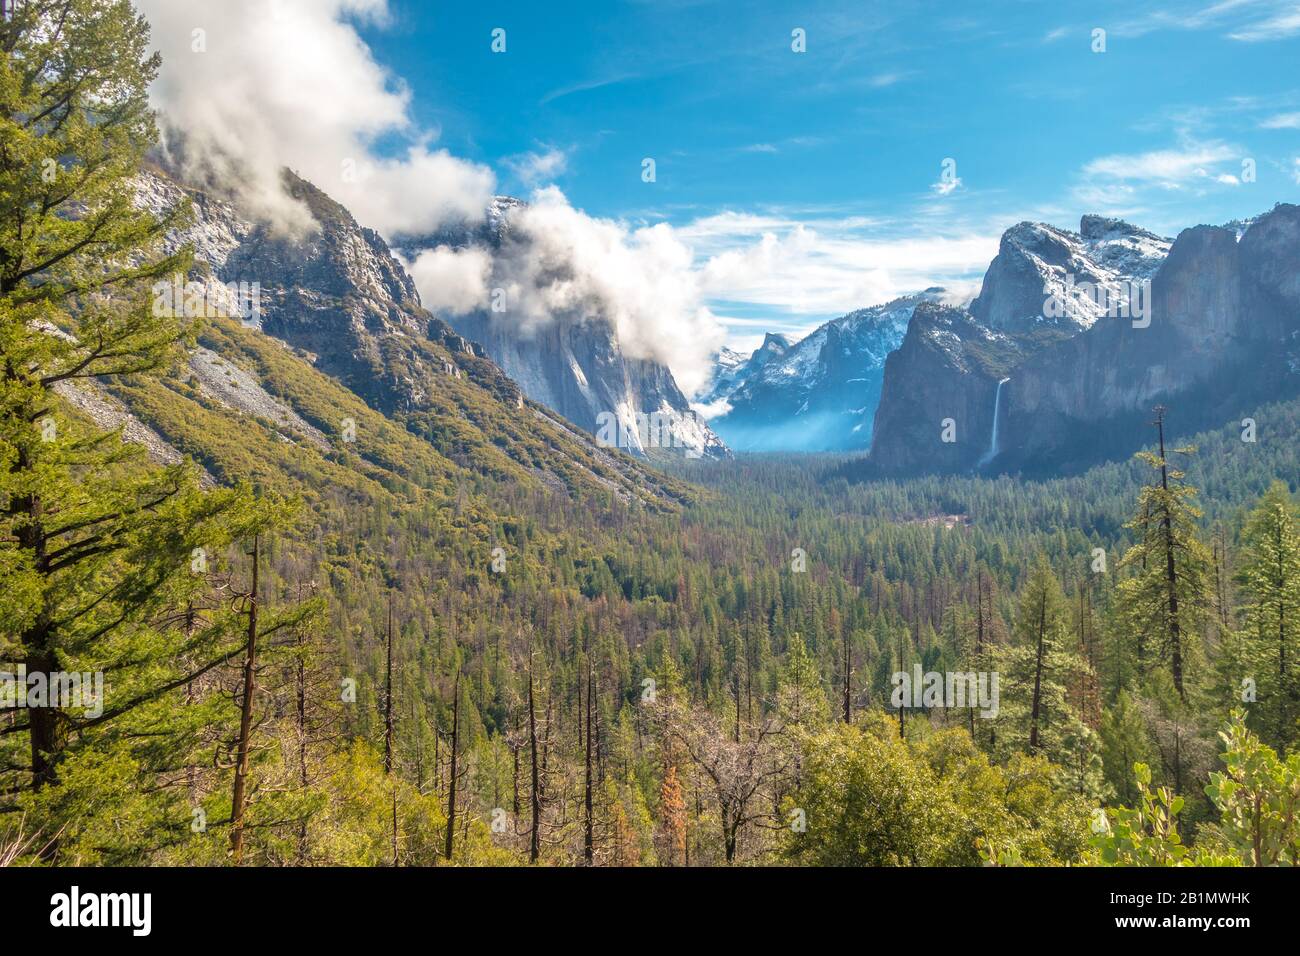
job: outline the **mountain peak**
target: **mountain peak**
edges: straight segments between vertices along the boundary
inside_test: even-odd
[[[1084,241],[1096,241],[1119,235],[1137,235],[1141,234],[1152,235],[1146,231],[1124,220],[1095,214],[1084,214],[1081,219],[1079,232]]]

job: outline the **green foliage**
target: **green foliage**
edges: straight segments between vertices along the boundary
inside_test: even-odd
[[[1186,477],[1156,454],[1048,482],[962,477],[857,483],[851,459],[770,456],[672,467],[697,485],[604,450],[519,393],[489,361],[457,353],[464,376],[429,376],[450,354],[435,340],[384,340],[381,366],[429,393],[418,410],[366,404],[366,382],[337,382],[267,335],[221,318],[201,328],[148,308],[148,282],[187,268],[158,242],[186,210],[153,216],[134,207],[131,179],[153,137],[145,91],[157,68],[144,27],[123,1],[32,2],[0,28],[0,359],[0,659],[107,674],[105,714],[16,713],[0,736],[0,861],[217,865],[228,861],[232,761],[249,621],[249,538],[264,544],[245,860],[260,865],[398,865],[439,863],[450,815],[452,704],[458,703],[454,864],[521,863],[535,839],[543,865],[580,862],[589,833],[597,865],[796,861],[811,864],[1295,863],[1295,769],[1235,722],[1220,772],[1211,767],[1209,715],[1222,712],[1243,675],[1259,682],[1248,724],[1282,752],[1296,741],[1297,524],[1286,489],[1268,490],[1247,519],[1238,513],[1277,476],[1300,474],[1300,440],[1244,447],[1232,432],[1206,434]],[[900,726],[883,712],[891,673],[916,663],[926,670],[1000,670],[1001,714],[914,707]],[[239,410],[203,384],[192,356],[196,344],[250,376],[302,426]],[[100,425],[107,410],[149,430],[188,461],[158,465]],[[1088,850],[1089,808],[1108,796],[1137,809],[1112,811],[1111,831]],[[1300,401],[1264,409],[1277,436],[1300,436]],[[1126,555],[1101,575],[1091,569],[1093,549]],[[1240,609],[1230,592],[1227,554],[1239,555]],[[1196,484],[1218,535],[1208,556]],[[66,31],[35,30],[39,19],[67,9]],[[839,722],[845,682],[857,725]],[[393,716],[391,772],[384,761],[390,703]],[[794,547],[808,551],[807,571],[790,566]],[[320,199],[315,215],[344,214]]]
[[[1227,728],[1219,735],[1224,745],[1223,762],[1226,769],[1211,774],[1206,791],[1220,813],[1217,842],[1236,853],[1245,865],[1266,866],[1283,864],[1295,866],[1300,862],[1300,753],[1293,753],[1283,760],[1248,729],[1242,711],[1236,711]]]
[[[1103,715],[1100,731],[1105,779],[1111,791],[1122,804],[1133,804],[1137,798],[1132,769],[1135,764],[1148,762],[1149,745],[1146,726],[1128,691],[1121,691],[1113,704]]]
[[[1117,612],[1120,626],[1127,631],[1126,653],[1131,656],[1133,672],[1143,679],[1156,667],[1164,668],[1171,676],[1181,698],[1186,699],[1186,685],[1193,681],[1199,658],[1201,630],[1210,601],[1206,577],[1210,562],[1209,551],[1200,539],[1199,520],[1203,514],[1196,505],[1197,489],[1185,482],[1185,471],[1170,467],[1167,457],[1144,451],[1136,457],[1160,473],[1160,481],[1144,485],[1139,495],[1137,513],[1128,525],[1137,541],[1124,555],[1119,567],[1130,574],[1117,587]],[[1192,446],[1175,450],[1174,454],[1192,454],[1197,450]]]
[[[1248,707],[1248,723],[1269,742],[1279,747],[1295,742],[1300,709],[1300,564],[1300,517],[1287,487],[1278,481],[1268,490],[1248,517],[1242,534],[1244,552],[1237,578],[1242,590],[1242,624],[1234,660],[1238,689],[1246,679],[1253,683],[1257,698]]]
[[[1106,831],[1096,835],[1093,841],[1103,864],[1121,866],[1171,866],[1194,865],[1197,858],[1190,855],[1177,829],[1177,818],[1184,806],[1184,797],[1174,795],[1169,788],[1163,787],[1151,790],[1151,772],[1147,765],[1138,762],[1133,769],[1140,806],[1134,809],[1120,808],[1108,813]]]
[[[1124,866],[1234,866],[1297,865],[1300,849],[1300,754],[1282,760],[1248,729],[1243,711],[1237,710],[1219,737],[1223,744],[1223,771],[1211,773],[1206,792],[1219,814],[1218,825],[1203,827],[1199,847],[1187,846],[1179,832],[1178,821],[1186,802],[1166,787],[1151,788],[1151,769],[1141,761],[1133,766],[1138,802],[1134,808],[1122,807],[1105,812],[1106,825],[1092,840],[1100,864]]]
[[[786,854],[796,862],[827,866],[896,865],[975,865],[981,862],[981,849],[991,845],[1025,863],[1058,864],[1076,861],[1087,845],[1084,802],[1059,791],[1052,784],[1052,768],[1044,761],[1020,757],[1005,769],[993,765],[962,730],[941,731],[920,744],[900,741],[894,723],[875,715],[864,728],[839,724],[810,741],[805,757],[805,783],[792,799],[806,813],[807,830],[787,836]]]
[[[1067,606],[1061,587],[1045,558],[1041,556],[1024,584],[1013,633],[1015,643],[1000,650],[997,656],[1002,685],[1000,710],[996,722],[1000,749],[1007,755],[1019,751],[1038,753],[1075,774],[1074,790],[1096,797],[1100,786],[1098,742],[1095,733],[1083,723],[1070,699],[1070,690],[1092,674],[1086,662],[1067,648]]]

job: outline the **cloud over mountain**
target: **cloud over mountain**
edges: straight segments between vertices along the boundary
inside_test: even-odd
[[[493,171],[434,147],[437,132],[418,127],[410,116],[410,92],[377,61],[355,28],[358,22],[383,22],[387,16],[386,0],[224,0],[219,4],[195,0],[140,0],[138,5],[153,27],[152,38],[164,61],[152,93],[168,148],[189,178],[231,191],[252,214],[293,233],[311,227],[310,215],[284,193],[281,168],[289,166],[345,204],[362,223],[386,234],[432,227],[448,219],[480,216],[496,185]],[[387,154],[375,148],[382,136],[399,138],[403,148]]]

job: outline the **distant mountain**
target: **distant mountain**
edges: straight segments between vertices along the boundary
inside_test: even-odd
[[[716,396],[713,401],[726,398],[727,410],[709,423],[734,449],[749,451],[795,450],[799,451],[864,449],[869,447],[886,357],[900,345],[914,310],[923,303],[939,302],[945,290],[932,288],[920,293],[857,311],[827,322],[793,346],[770,335],[735,380],[736,384],[728,394]]]
[[[747,356],[724,346],[714,358],[714,372],[709,387],[697,399],[696,404],[706,406],[723,403],[745,383],[770,362],[783,356],[793,345],[787,336],[774,333],[767,333],[762,344]]]
[[[730,451],[683,394],[668,367],[658,361],[625,355],[614,326],[605,316],[581,312],[557,314],[523,332],[516,317],[480,309],[465,315],[448,315],[448,320],[458,333],[481,346],[529,398],[547,406],[604,442],[613,442],[633,455],[726,458]],[[483,223],[445,228],[433,234],[396,239],[399,252],[410,261],[426,250],[446,247],[457,251],[476,246],[495,256],[520,254],[528,240],[512,227],[511,216],[525,203],[511,197],[496,197]]]
[[[900,349],[887,361],[868,470],[883,475],[980,471],[1043,474],[1080,471],[1098,462],[1125,456],[1148,441],[1152,405],[1164,403],[1183,433],[1249,417],[1258,404],[1300,393],[1300,207],[1282,204],[1249,222],[1186,229],[1171,243],[1121,221],[1086,216],[1078,234],[1026,222],[1009,229],[969,311],[917,309]]]

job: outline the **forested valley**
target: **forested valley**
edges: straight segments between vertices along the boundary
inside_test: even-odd
[[[197,318],[154,308],[153,283],[191,268],[189,254],[162,243],[187,210],[161,219],[131,203],[131,183],[155,141],[145,88],[157,64],[128,5],[75,2],[64,34],[27,33],[5,22],[0,87],[0,660],[6,673],[102,675],[102,692],[71,707],[18,701],[10,675],[0,719],[0,864],[269,866],[1296,865],[1300,852],[1300,399],[1260,408],[1249,441],[1237,421],[1195,436],[1180,431],[1177,405],[1152,412],[1151,446],[1136,459],[1049,481],[969,477],[866,481],[850,456],[756,456],[734,461],[608,465],[538,412],[455,377],[437,414],[376,409],[265,333],[227,317]],[[199,388],[185,359],[199,348],[244,371],[320,438],[291,441],[285,422],[241,413]],[[994,702],[897,697],[898,674],[996,674]],[[85,395],[131,410],[130,424],[105,422]],[[170,464],[147,454],[142,427],[180,453]]]

